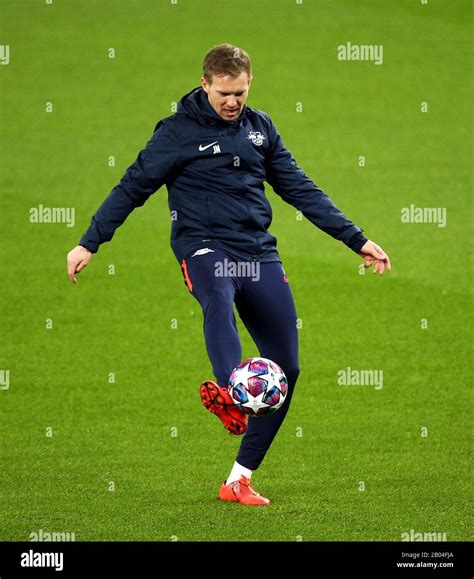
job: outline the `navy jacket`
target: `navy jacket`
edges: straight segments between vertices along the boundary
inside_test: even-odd
[[[80,244],[95,253],[101,244],[112,239],[115,231],[135,208],[143,205],[150,195],[166,183],[172,225],[171,245],[179,262],[199,248],[211,246],[221,247],[237,260],[279,261],[275,238],[268,231],[272,218],[271,206],[264,192],[264,181],[268,182],[279,196],[302,212],[316,226],[358,252],[366,241],[361,229],[348,220],[324,192],[313,183],[297,165],[291,154],[285,147],[272,121],[266,113],[244,106],[239,118],[232,122],[222,120],[211,106],[202,88],[197,88],[185,95],[178,104],[177,113],[160,121],[147,144],[92,218],[91,225],[80,240]]]

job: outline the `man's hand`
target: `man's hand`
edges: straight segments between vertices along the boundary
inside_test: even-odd
[[[359,254],[364,260],[364,267],[369,268],[373,264],[375,264],[373,272],[382,275],[386,269],[391,272],[391,264],[388,255],[384,252],[382,248],[373,242],[368,240],[361,249]]]
[[[68,253],[67,258],[67,264],[68,274],[71,280],[75,284],[77,284],[76,274],[78,273],[87,266],[92,257],[92,253],[88,250],[82,246],[78,245],[72,250]]]

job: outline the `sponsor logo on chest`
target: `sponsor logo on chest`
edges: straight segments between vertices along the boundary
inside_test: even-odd
[[[249,131],[247,138],[253,144],[256,146],[261,146],[266,138],[261,132],[257,131]],[[206,151],[212,147],[212,154],[214,155],[222,153],[221,148],[217,141],[206,144],[200,144],[198,148],[199,152]]]

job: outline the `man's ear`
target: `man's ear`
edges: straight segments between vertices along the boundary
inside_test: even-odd
[[[201,80],[201,85],[204,91],[205,91],[208,95],[210,90],[209,85],[205,77],[202,77]]]

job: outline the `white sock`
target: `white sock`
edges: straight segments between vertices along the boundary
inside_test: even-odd
[[[246,468],[241,465],[237,462],[235,462],[232,469],[230,474],[227,479],[226,484],[230,484],[233,482],[240,480],[241,476],[246,476],[250,481],[253,471]]]

